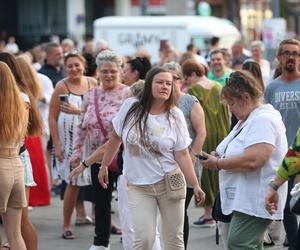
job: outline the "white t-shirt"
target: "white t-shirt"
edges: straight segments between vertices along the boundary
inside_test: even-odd
[[[263,81],[265,87],[269,84],[271,76],[271,67],[269,61],[268,61],[264,59],[262,59],[260,63],[260,67],[262,75]]]
[[[38,102],[38,106],[40,111],[44,126],[43,127],[43,132],[47,135],[51,134],[50,133],[49,127],[48,123],[49,109],[50,100],[54,90],[53,87],[52,80],[51,82],[50,78],[45,75],[38,73],[37,74],[39,79],[42,85],[42,94],[45,98],[46,99],[46,103],[40,102]]]
[[[265,197],[269,182],[276,177],[276,170],[281,163],[287,151],[287,141],[285,133],[285,128],[280,113],[268,104],[259,107],[252,111],[248,118],[240,128],[237,128],[239,123],[235,126],[231,132],[217,147],[217,153],[225,158],[242,154],[249,146],[260,143],[265,143],[273,145],[274,149],[270,158],[264,166],[255,170],[241,173],[232,172],[225,170],[220,171],[219,176],[222,212],[227,215],[234,211],[238,211],[255,217],[274,219],[282,219],[283,215],[283,210],[286,202],[287,186],[283,184],[278,191],[279,196],[278,209],[272,217],[266,210],[264,204]],[[240,133],[236,136],[240,129]]]
[[[165,113],[157,115],[149,114],[147,120],[147,126],[149,142],[152,146],[152,147],[161,152],[161,156],[157,156],[148,152],[141,144],[138,129],[135,127],[131,128],[132,120],[127,124],[122,131],[124,120],[130,108],[138,100],[135,98],[129,98],[124,102],[115,118],[113,120],[113,127],[116,132],[122,139],[124,148],[123,157],[123,173],[129,183],[137,185],[143,185],[156,183],[164,179],[165,172],[170,172],[176,168],[176,162],[174,156],[174,151],[179,151],[188,147],[191,142],[185,121],[182,111],[175,107],[171,109],[170,122],[169,122]]]

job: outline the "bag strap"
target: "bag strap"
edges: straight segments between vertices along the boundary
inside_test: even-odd
[[[159,163],[160,168],[161,168],[164,173],[165,175],[166,173],[166,172],[162,166],[161,162],[159,158],[160,157],[156,157],[156,158]]]
[[[237,133],[233,136],[234,137],[230,139],[227,144],[224,150],[223,156],[224,155],[225,157],[227,149],[229,145],[241,132],[243,128],[244,127],[240,128],[238,132],[235,132]]]
[[[108,134],[104,127],[100,117],[99,110],[99,101],[98,103],[99,97],[98,88],[95,88],[94,95],[94,100],[95,112],[98,123],[100,127],[100,129],[102,133],[106,139],[108,138]]]

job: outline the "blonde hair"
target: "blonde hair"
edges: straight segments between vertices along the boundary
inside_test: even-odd
[[[27,135],[32,136],[40,135],[42,131],[43,125],[42,121],[41,116],[38,109],[36,99],[34,99],[27,82],[21,70],[21,68],[17,61],[15,56],[5,52],[1,52],[0,55],[0,60],[8,65],[14,77],[18,87],[20,91],[28,95],[29,99],[30,99],[29,114],[29,119]]]
[[[26,82],[28,86],[31,93],[35,99],[39,98],[41,96],[41,92],[42,88],[40,81],[36,72],[25,56],[19,56],[18,58],[17,56],[17,61],[21,69],[21,71]]]
[[[15,144],[20,142],[21,138],[25,135],[27,128],[28,114],[25,103],[22,98],[14,77],[9,67],[4,63],[0,61],[0,90],[0,105],[1,109],[0,116],[0,141],[9,144]]]

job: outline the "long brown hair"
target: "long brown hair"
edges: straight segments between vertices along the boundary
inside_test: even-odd
[[[264,91],[265,89],[260,66],[257,62],[250,60],[246,60],[242,65],[242,70],[244,70],[249,71],[252,75],[258,82],[258,83],[264,93]]]
[[[33,96],[27,83],[26,84],[27,79],[24,79],[24,76],[18,63],[15,57],[11,54],[5,52],[1,52],[0,55],[0,60],[8,65],[15,78],[17,85],[18,86],[20,91],[28,95],[28,96],[30,100],[29,119],[27,134],[27,135],[32,136],[40,135],[43,127],[42,122],[41,116],[38,109],[37,105],[36,100]]]
[[[20,142],[21,138],[25,135],[27,127],[28,118],[28,114],[26,110],[26,106],[21,96],[14,77],[12,73],[6,63],[0,62],[0,90],[0,105],[1,109],[0,116],[0,140],[2,145],[4,143],[8,145],[11,144],[16,144]]]
[[[139,101],[134,104],[129,110],[124,120],[122,131],[126,125],[131,121],[133,122],[130,128],[131,129],[137,125],[139,131],[139,135],[141,140],[141,145],[145,147],[145,149],[151,153],[160,154],[149,142],[148,137],[147,128],[147,124],[146,126],[148,116],[154,99],[152,93],[152,86],[154,77],[158,74],[165,72],[170,72],[162,67],[155,67],[148,72],[145,79],[145,85],[143,90],[139,98]],[[174,84],[173,82],[171,93],[169,99],[165,103],[165,111],[167,115],[167,119],[169,120],[171,114],[170,110],[175,106],[177,100],[176,95],[174,89]]]
[[[26,78],[26,83],[28,83],[28,87],[30,91],[35,99],[39,98],[41,96],[41,92],[42,88],[40,81],[36,72],[33,67],[30,63],[26,58],[26,56],[21,55],[16,58],[24,77],[25,80]]]

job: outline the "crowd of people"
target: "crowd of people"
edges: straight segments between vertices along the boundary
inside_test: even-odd
[[[284,39],[278,47],[276,68],[271,69],[271,63],[263,57],[264,47],[262,41],[253,41],[250,45],[250,54],[245,54],[243,41],[236,41],[231,48],[220,48],[217,37],[212,39],[212,49],[203,57],[192,43],[187,46],[187,51],[181,54],[174,49],[170,43],[159,51],[161,61],[151,64],[151,55],[141,49],[136,54],[123,57],[109,48],[109,44],[103,40],[96,42],[89,39],[81,50],[77,49],[73,40],[67,38],[60,42],[54,41],[37,46],[22,54],[19,49],[0,51],[1,94],[0,135],[0,212],[8,243],[0,242],[0,246],[14,250],[38,250],[38,234],[28,215],[28,206],[50,205],[50,192],[58,193],[63,201],[61,238],[68,240],[76,239],[72,229],[72,213],[76,210],[76,225],[93,224],[95,229],[92,243],[88,250],[110,250],[110,234],[122,234],[122,242],[124,250],[182,250],[188,248],[189,226],[204,228],[218,226],[225,250],[262,249],[267,237],[271,238],[271,243],[277,239],[270,231],[273,221],[283,221],[286,234],[285,244],[289,250],[300,249],[300,232],[296,214],[290,211],[291,188],[299,181],[300,167],[299,150],[300,138],[300,42],[296,39]],[[117,188],[120,229],[111,219],[111,206],[113,191]],[[195,205],[204,208],[204,213],[194,222],[189,222],[188,209],[194,195]],[[220,201],[220,210],[223,215],[231,218],[227,221],[216,221],[213,212],[216,199]],[[175,177],[175,184],[181,184],[182,193],[174,198],[170,193],[174,192],[170,179]],[[85,209],[84,201],[92,202],[91,217]]]

